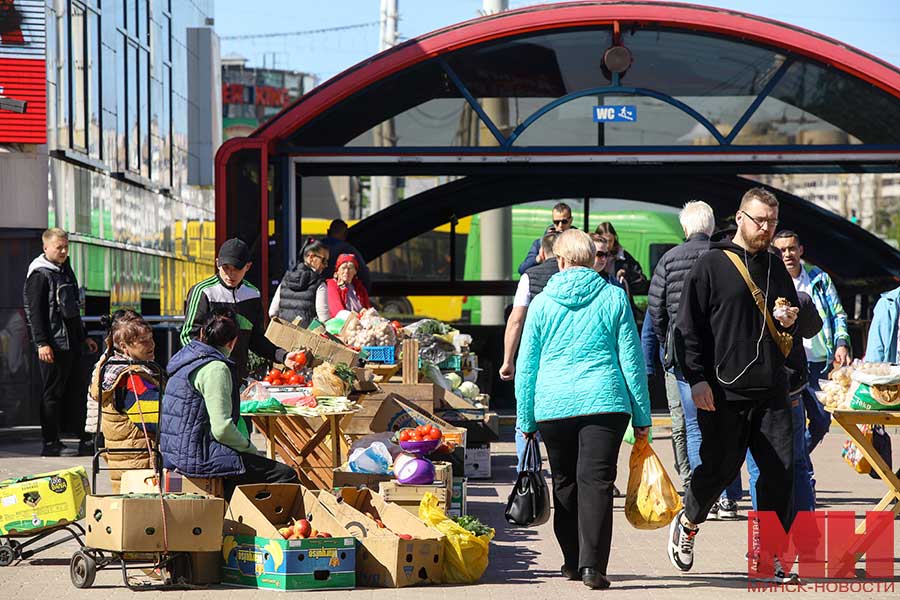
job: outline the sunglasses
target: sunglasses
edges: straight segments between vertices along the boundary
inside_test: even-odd
[[[568,224],[570,221],[570,219],[562,219],[558,220],[552,220],[553,225],[559,225]]]

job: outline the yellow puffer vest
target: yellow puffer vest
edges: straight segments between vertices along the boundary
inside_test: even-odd
[[[115,391],[120,385],[124,384],[132,373],[150,383],[159,385],[156,379],[143,368],[137,365],[124,367],[118,375],[112,388],[108,390],[101,390],[100,374],[106,358],[101,358],[94,370],[90,390],[91,398],[96,401],[99,396],[101,413],[100,428],[104,438],[104,447],[109,449],[128,448],[146,450],[147,445],[143,431],[131,419],[128,415],[118,410],[115,405]],[[103,455],[111,469],[151,469],[151,460],[145,452],[141,454],[110,453]],[[109,470],[113,494],[119,494],[122,470]],[[152,448],[157,448],[158,443],[157,434],[147,434]]]

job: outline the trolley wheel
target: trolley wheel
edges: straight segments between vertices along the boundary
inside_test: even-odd
[[[14,542],[10,543],[5,543],[0,546],[0,566],[4,567],[10,565],[16,558],[18,554],[16,547],[12,545]]]
[[[97,566],[95,559],[88,553],[82,551],[78,551],[73,554],[70,564],[70,575],[73,585],[77,588],[83,589],[91,587],[94,582],[96,576]]]

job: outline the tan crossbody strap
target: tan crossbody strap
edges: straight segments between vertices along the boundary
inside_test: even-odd
[[[790,353],[793,343],[793,339],[791,335],[778,330],[771,315],[767,309],[765,302],[765,295],[755,283],[752,279],[746,267],[740,259],[735,253],[724,251],[725,255],[729,258],[744,280],[751,293],[758,308],[763,315],[769,330],[770,334],[784,356],[787,357]]]

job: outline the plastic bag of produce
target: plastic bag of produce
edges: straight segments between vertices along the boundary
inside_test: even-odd
[[[240,413],[276,413],[283,414],[287,411],[280,402],[274,398],[268,398],[263,400],[253,400],[245,401],[240,403]]]
[[[871,466],[862,451],[851,439],[847,439],[844,443],[842,448],[841,455],[845,462],[854,468],[857,473],[866,474],[871,471]],[[865,439],[872,441],[872,427],[869,425],[857,425]]]
[[[640,439],[635,442],[629,461],[630,466],[625,505],[626,518],[634,528],[649,530],[667,526],[682,508],[682,501],[660,460],[645,439]]]
[[[338,365],[337,367],[328,362],[324,362],[313,369],[313,395],[317,397],[321,396],[338,397],[345,396],[349,392],[352,380],[354,375],[351,369],[345,365]]]
[[[419,518],[428,525],[444,534],[444,560],[443,583],[475,583],[481,578],[489,563],[489,544],[494,536],[494,530],[489,528],[481,535],[477,535],[450,519],[438,506],[437,499],[430,493],[425,493],[419,505]]]
[[[900,385],[870,385],[859,382],[855,389],[850,400],[850,408],[854,410],[894,410],[900,407]]]
[[[374,442],[366,448],[357,448],[351,452],[348,463],[349,467],[352,472],[372,474],[386,474],[390,473],[393,462],[393,458],[384,443],[380,442]]]

